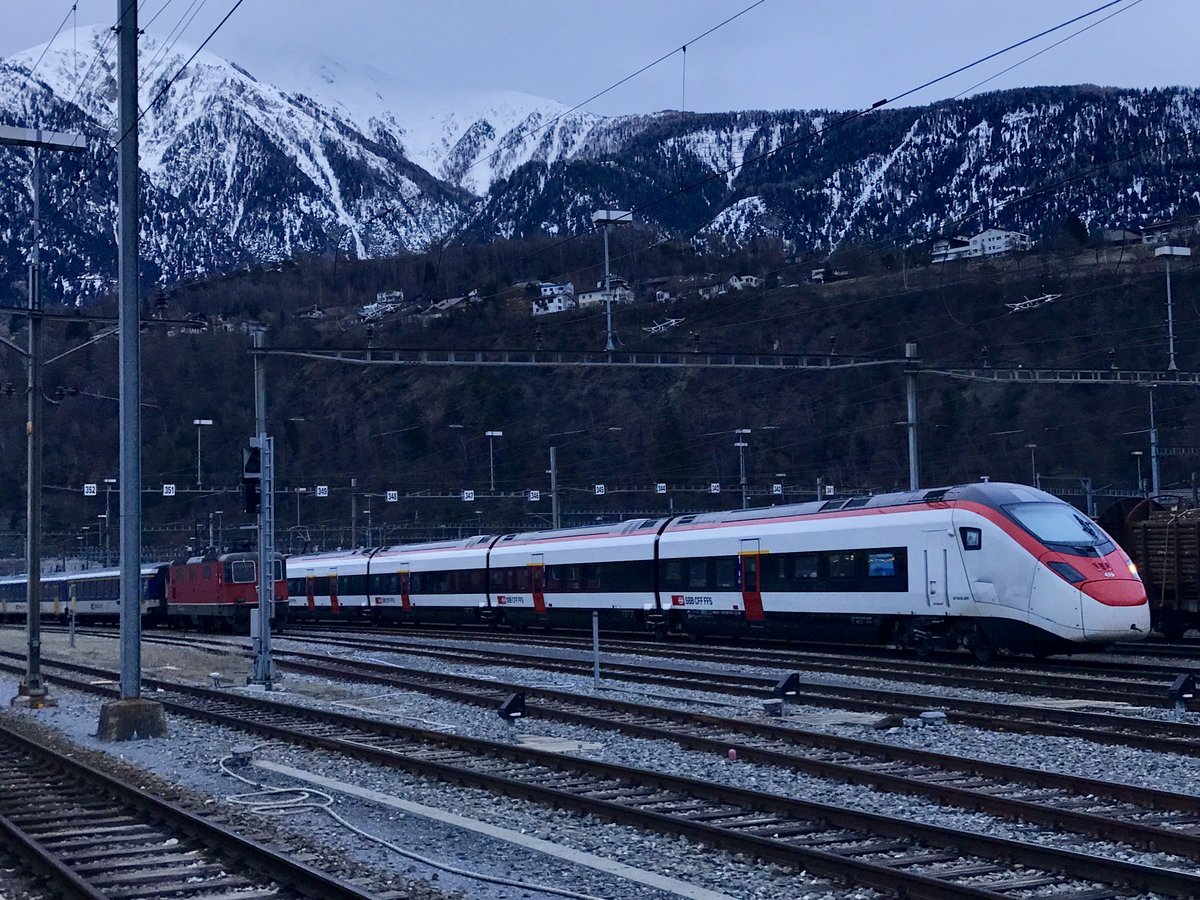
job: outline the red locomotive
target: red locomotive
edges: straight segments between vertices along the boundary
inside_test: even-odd
[[[166,583],[167,587],[164,607],[168,622],[183,626],[218,630],[243,631],[248,628],[251,610],[258,608],[257,553],[242,552],[192,557],[169,565]],[[273,622],[280,624],[286,616],[288,599],[282,555],[274,560]]]

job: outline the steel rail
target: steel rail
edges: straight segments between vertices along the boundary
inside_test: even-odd
[[[676,743],[691,749],[722,755],[732,749],[740,760],[780,766],[814,775],[929,798],[944,803],[1154,850],[1200,858],[1200,834],[1171,830],[1166,825],[1191,826],[1200,814],[1200,797],[976,760],[743,719],[728,718],[622,700],[457,675],[446,675],[353,660],[332,661],[309,654],[283,653],[278,661],[291,670],[408,690],[479,706],[494,707],[512,692],[526,693],[528,713],[572,724],[619,731],[639,737]],[[996,788],[1012,790],[1014,786],[1032,786],[1066,794],[1060,798],[1043,798],[1037,801],[994,794]],[[1071,808],[1076,803],[1096,807],[1096,798],[1103,798],[1119,808],[1098,813]],[[1164,811],[1179,813],[1150,826],[1137,819]],[[944,778],[947,771],[959,773],[952,781]],[[814,749],[828,752],[826,757],[813,756]],[[894,768],[895,762],[909,766],[909,771]]]
[[[1064,667],[1045,672],[1032,672],[1004,665],[969,666],[964,670],[951,669],[949,664],[920,660],[906,660],[893,657],[860,657],[809,651],[768,651],[740,648],[716,649],[664,647],[631,641],[609,640],[604,643],[605,653],[633,653],[681,661],[777,667],[788,673],[798,669],[862,677],[864,661],[869,665],[869,677],[932,683],[997,692],[1019,693],[1033,691],[1040,695],[1162,707],[1167,705],[1166,687],[1179,671],[1171,667],[1106,670],[1093,667]],[[523,636],[506,638],[508,642],[541,645],[564,650],[590,650],[590,640],[582,638],[550,639]],[[408,642],[386,640],[384,635],[377,635],[375,644],[365,644],[361,638],[354,640],[355,647],[421,653]],[[336,637],[305,637],[309,642],[336,642]],[[1085,675],[1104,675],[1104,683],[1083,680]],[[1130,677],[1144,674],[1147,679],[1161,676],[1164,681],[1136,680]],[[449,640],[474,640],[478,638],[447,634]],[[1188,704],[1188,708],[1200,711],[1200,701]]]
[[[205,868],[213,871],[210,886],[248,897],[303,897],[325,900],[362,900],[373,895],[192,813],[137,786],[62,753],[37,740],[0,725],[0,745],[4,746],[5,785],[0,790],[0,808],[5,809],[6,824],[23,851],[49,870],[68,893],[96,899],[109,896],[111,890],[137,884],[145,891],[174,889],[180,864],[198,878]],[[116,835],[151,826],[147,841],[139,841],[132,861],[100,847]],[[32,769],[30,788],[37,788],[39,804],[27,806],[15,771],[21,766]],[[159,823],[191,840],[172,844],[155,835],[152,825]],[[64,827],[90,842],[87,847],[54,845],[68,841]],[[95,807],[83,821],[81,784],[96,792],[85,795]],[[66,777],[59,786],[45,776],[47,766]],[[62,805],[59,816],[75,811],[67,820],[54,820],[54,804]],[[63,856],[75,859],[75,866],[63,861]],[[21,822],[40,824],[39,830]]]

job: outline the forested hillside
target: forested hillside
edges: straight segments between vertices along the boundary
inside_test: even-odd
[[[549,519],[548,452],[556,446],[565,522],[613,515],[740,505],[734,428],[752,428],[745,464],[753,491],[784,483],[786,500],[814,495],[819,478],[843,491],[887,490],[907,485],[903,374],[895,364],[833,372],[605,369],[370,368],[295,358],[267,361],[271,430],[277,436],[282,487],[278,511],[287,544],[348,542],[351,493],[357,494],[360,528],[371,525],[373,541],[536,525]],[[237,328],[253,318],[267,322],[273,347],[457,347],[602,349],[603,312],[584,310],[533,319],[520,281],[570,275],[583,285],[596,277],[599,247],[589,238],[555,248],[542,241],[374,261],[318,260],[201,283],[166,295],[168,319],[206,310],[216,327],[198,335],[152,326],[144,335],[145,508],[151,547],[178,547],[216,509],[227,538],[244,518],[233,490],[254,416],[249,337]],[[617,310],[616,326],[623,348],[900,356],[905,342],[916,341],[925,364],[1166,368],[1164,270],[1145,247],[1096,249],[1060,241],[1058,249],[993,260],[907,268],[891,253],[853,257],[857,278],[828,285],[799,284],[808,265],[767,251],[715,261],[671,242],[646,250],[643,234],[618,235],[613,254],[634,284],[656,275],[753,271],[766,276],[758,290],[664,304],[643,301]],[[1077,475],[1132,488],[1136,479],[1134,450],[1147,450],[1148,392],[1134,388],[984,386],[927,373],[920,378],[924,480],[928,485],[978,479],[1030,480],[1032,442],[1038,469],[1049,485],[1074,486]],[[47,526],[59,544],[95,544],[105,498],[82,500],[81,486],[116,474],[115,345],[110,338],[66,357],[47,369],[48,393],[68,389],[47,414]],[[23,522],[23,376],[12,356],[2,376],[17,387],[0,408],[0,445],[16,463],[0,472],[0,522],[13,541]],[[432,321],[392,315],[366,328],[356,310],[385,288],[442,296],[474,284],[480,298]],[[1174,294],[1180,368],[1200,369],[1200,280],[1191,264],[1175,267]],[[1156,389],[1156,414],[1164,445],[1196,446],[1199,405],[1191,388]],[[493,445],[497,492],[542,491],[541,501],[489,498],[488,429],[505,432]],[[227,486],[231,493],[186,493],[196,479],[196,417],[216,420],[201,436],[204,486]],[[385,492],[454,492],[475,489],[475,502],[426,498],[386,503]],[[1190,485],[1191,467],[1176,457],[1163,461],[1164,484]],[[84,326],[51,327],[55,352],[84,339]],[[1005,304],[1049,293],[1062,297],[1030,312],[1012,313]],[[684,320],[657,335],[643,329],[670,317]],[[161,497],[162,483],[178,484],[177,497]],[[315,306],[326,314],[315,321],[298,314]],[[329,485],[330,498],[313,497],[316,485]],[[659,481],[671,486],[667,497],[652,492]]]

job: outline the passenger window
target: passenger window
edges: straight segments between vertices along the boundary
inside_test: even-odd
[[[720,558],[715,561],[715,588],[720,589],[735,589],[739,588],[738,579],[738,560],[734,558]]]
[[[818,564],[818,557],[814,554],[803,554],[794,557],[794,578],[799,581],[814,579],[818,578],[819,571]]]
[[[855,577],[855,553],[828,553],[829,565],[829,577],[835,579],[850,579]]]
[[[707,587],[707,567],[705,559],[694,559],[689,561],[688,587],[694,589],[703,589]]]
[[[972,551],[981,549],[982,535],[981,529],[975,528],[964,527],[959,529],[963,548],[966,551]]]
[[[868,577],[890,577],[896,575],[896,564],[895,553],[890,552],[869,553],[868,558]]]

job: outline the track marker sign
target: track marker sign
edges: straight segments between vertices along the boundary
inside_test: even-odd
[[[655,490],[655,494],[667,494],[667,483],[656,483]]]
[[[531,502],[540,502],[540,490],[528,490],[528,500]]]
[[[83,495],[85,496],[92,497],[97,496],[98,486],[96,483],[86,483],[83,487]]]
[[[779,496],[783,496],[783,485],[779,483],[772,484],[772,495]]]
[[[594,494],[598,496],[606,494],[606,484],[595,484],[594,487]]]
[[[320,498],[324,498],[329,496],[329,489],[328,485],[318,485],[316,488],[316,496]]]
[[[176,494],[176,484],[162,484],[162,495],[165,497],[174,497]]]
[[[721,485],[718,483],[709,483],[709,494],[719,494],[721,491]]]
[[[398,502],[399,498],[398,491],[394,490],[387,490],[385,496],[386,502]]]
[[[475,499],[475,490],[462,490],[462,500],[465,502],[473,502]]]

